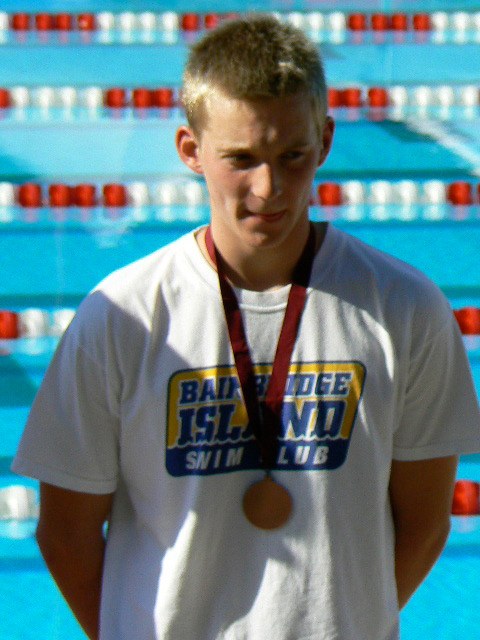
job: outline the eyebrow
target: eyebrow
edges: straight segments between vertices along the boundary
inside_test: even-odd
[[[232,154],[251,153],[255,151],[255,147],[251,147],[248,145],[243,145],[240,144],[236,145],[221,147],[218,150],[219,153],[227,155]],[[312,145],[311,141],[297,140],[290,143],[284,147],[284,150],[309,148]]]
[[[248,153],[252,152],[252,148],[248,146],[237,145],[235,146],[221,147],[217,150],[223,154]]]

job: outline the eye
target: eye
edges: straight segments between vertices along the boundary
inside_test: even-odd
[[[304,158],[305,154],[303,151],[297,150],[292,150],[287,152],[286,152],[282,155],[282,159],[287,162],[293,162],[298,161]]]
[[[241,168],[245,168],[252,165],[254,161],[254,157],[247,153],[236,153],[228,156],[228,159],[233,166]]]

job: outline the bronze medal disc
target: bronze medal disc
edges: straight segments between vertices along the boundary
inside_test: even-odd
[[[243,500],[243,509],[246,517],[255,527],[266,530],[270,530],[279,528],[285,525],[290,518],[293,508],[293,502],[290,494],[287,489],[273,480],[270,476],[267,476],[250,486],[246,491]]]

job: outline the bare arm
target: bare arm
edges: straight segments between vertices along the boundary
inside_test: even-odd
[[[458,458],[455,456],[410,462],[393,461],[390,482],[390,497],[395,529],[395,567],[399,607],[403,607],[426,576],[439,556],[446,542],[450,528],[450,515]]]
[[[37,541],[48,568],[68,603],[90,640],[98,640],[101,583],[105,545],[103,526],[110,514],[113,495],[91,495],[67,490],[41,483],[41,499],[40,516],[37,532]]]

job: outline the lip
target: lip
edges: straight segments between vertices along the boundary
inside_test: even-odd
[[[254,213],[250,214],[266,223],[273,223],[281,219],[285,214],[285,210],[282,210],[277,212],[271,213],[266,213],[264,214]]]

